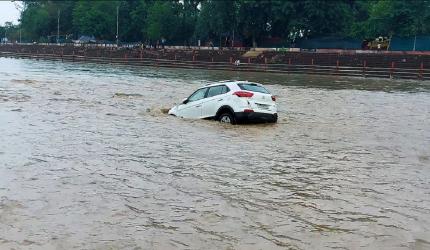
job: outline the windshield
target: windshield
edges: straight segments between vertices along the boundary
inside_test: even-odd
[[[246,90],[254,92],[264,93],[266,94],[270,94],[270,92],[262,86],[254,83],[248,83],[244,84],[238,84],[238,85],[242,90]]]
[[[205,96],[207,89],[208,88],[202,88],[204,89],[200,89],[193,93],[188,99],[189,102],[191,102],[203,99]]]

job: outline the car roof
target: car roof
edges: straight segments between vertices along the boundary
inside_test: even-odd
[[[227,81],[222,81],[214,83],[208,84],[200,88],[214,87],[213,86],[225,85],[230,86],[239,84],[244,83],[253,84],[262,85],[259,83],[244,81],[239,81],[229,80],[225,80]]]

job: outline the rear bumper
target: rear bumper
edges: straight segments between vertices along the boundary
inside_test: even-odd
[[[255,112],[235,112],[235,119],[237,123],[250,122],[277,122],[278,115],[276,114],[278,113],[271,114],[267,113]]]

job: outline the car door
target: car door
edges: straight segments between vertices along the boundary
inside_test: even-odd
[[[202,117],[204,118],[215,117],[216,113],[220,107],[224,104],[226,98],[225,94],[230,91],[226,85],[218,85],[216,86],[210,87],[207,94],[207,97],[202,104]]]
[[[200,118],[201,116],[202,107],[202,103],[206,95],[208,88],[201,88],[203,89],[199,89],[193,93],[190,97],[186,99],[185,103],[178,106],[178,116],[185,118]]]

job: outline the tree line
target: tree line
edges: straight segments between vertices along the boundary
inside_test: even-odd
[[[298,39],[327,36],[362,39],[380,36],[410,36],[430,34],[430,0],[126,0],[104,1],[78,0],[80,1],[24,0],[19,25],[7,24],[0,28],[0,34],[6,33],[9,40],[19,41],[19,33],[24,42],[53,42],[56,38],[58,17],[61,39],[75,39],[82,35],[95,36],[98,40],[116,41],[117,10],[119,23],[119,40],[125,42],[152,42],[163,39],[169,44],[186,45],[195,45],[198,40],[215,44],[232,45],[233,38],[244,46],[256,46],[268,39],[278,39],[287,46]]]

